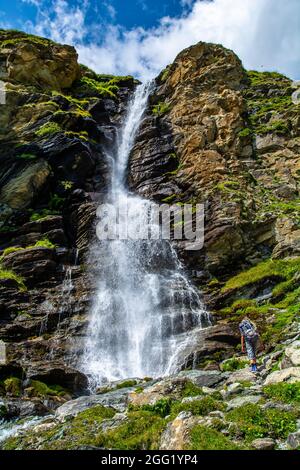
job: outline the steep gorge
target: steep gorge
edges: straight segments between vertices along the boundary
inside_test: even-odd
[[[58,417],[75,416],[94,406],[104,406],[124,412],[129,402],[142,414],[136,418],[146,421],[152,405],[165,399],[175,403],[187,396],[185,389],[194,386],[197,393],[202,394],[201,387],[219,387],[236,382],[226,372],[226,364],[244,365],[238,354],[237,320],[245,313],[258,322],[270,357],[264,381],[275,366],[286,372],[288,381],[299,380],[299,361],[280,348],[276,357],[275,344],[299,337],[299,149],[299,107],[292,102],[292,81],[277,73],[246,72],[236,55],[222,46],[200,43],[185,50],[157,78],[129,160],[128,181],[130,190],[147,199],[175,204],[200,202],[205,204],[205,244],[200,251],[187,251],[181,243],[173,241],[179,256],[213,316],[216,324],[201,331],[185,356],[185,367],[196,369],[158,383],[136,378],[112,386],[111,396],[105,388],[89,398],[82,396],[73,402],[71,398],[86,394],[87,376],[78,370],[78,357],[82,354],[91,302],[96,291],[96,280],[102,267],[92,257],[89,249],[95,235],[95,212],[98,204],[105,201],[111,177],[111,159],[130,99],[139,82],[130,77],[101,76],[78,64],[75,49],[45,39],[10,31],[0,31],[0,79],[6,83],[6,104],[0,106],[0,228],[1,256],[0,287],[0,411],[5,419],[46,415],[64,403],[57,411]],[[190,429],[197,425],[208,426],[188,416],[168,424],[161,441],[138,445],[168,447],[177,428]],[[77,446],[76,428],[70,430],[70,448],[90,445],[91,436]],[[115,418],[122,426],[135,417],[129,414]],[[161,435],[164,426],[154,413],[154,424]],[[10,445],[29,447],[35,442],[23,440]],[[100,409],[99,421],[111,418],[110,413]],[[223,410],[222,406],[210,403],[208,412]],[[237,382],[254,381],[245,373]],[[101,435],[96,445],[109,445]],[[54,419],[53,430],[57,432],[60,425]]]

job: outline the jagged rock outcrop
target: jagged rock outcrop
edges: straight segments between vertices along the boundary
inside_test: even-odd
[[[13,82],[36,86],[46,89],[55,90],[60,90],[71,87],[76,78],[80,78],[80,70],[77,59],[78,57],[76,50],[70,46],[58,44],[46,39],[28,35],[21,32],[13,31],[1,31],[0,67],[1,72],[0,78]]]
[[[291,80],[275,73],[245,72],[240,61],[234,53],[217,45],[200,43],[181,52],[170,66],[158,77],[150,99],[148,111],[143,122],[132,153],[129,171],[129,182],[131,187],[142,195],[166,203],[205,203],[205,241],[203,251],[181,254],[196,272],[204,269],[210,274],[217,277],[255,263],[272,254],[277,257],[299,254],[299,228],[289,215],[298,213],[299,183],[299,108],[290,100],[293,91]]]

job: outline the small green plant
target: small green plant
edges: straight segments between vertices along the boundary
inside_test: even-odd
[[[220,366],[221,370],[225,372],[229,372],[237,370],[244,368],[247,364],[247,361],[243,359],[237,357],[233,357],[223,361],[223,362]]]
[[[116,389],[119,389],[132,387],[136,385],[137,383],[137,381],[133,379],[134,380],[127,380],[116,385]]]
[[[61,211],[63,207],[65,200],[65,198],[61,197],[57,194],[53,194],[50,199],[49,204],[49,209],[52,211]]]
[[[34,243],[36,244],[32,246],[35,247],[41,247],[53,249],[56,248],[56,245],[51,242],[48,238],[44,238]]]
[[[0,266],[0,280],[3,279],[10,279],[16,281],[17,285],[18,283],[19,290],[24,291],[28,290],[27,289],[24,283],[24,279],[20,276],[18,275],[12,270],[5,269]]]
[[[60,132],[62,130],[58,123],[52,122],[48,122],[43,125],[36,131],[36,135],[39,137],[43,137]]]
[[[202,388],[196,385],[192,382],[191,381],[187,381],[185,384],[181,393],[181,396],[182,398],[187,397],[193,397],[203,395]]]
[[[36,160],[38,158],[37,155],[32,154],[28,153],[23,153],[19,155],[17,155],[18,160],[19,159],[28,160]]]
[[[281,383],[269,385],[264,387],[263,390],[264,395],[270,398],[274,399],[288,403],[300,403],[300,381],[295,383]]]
[[[223,434],[217,430],[202,426],[203,425],[197,425],[191,430],[190,435],[190,442],[188,446],[188,450],[240,450],[244,447],[242,445],[238,445],[233,442]]]
[[[65,190],[71,190],[73,188],[74,184],[74,182],[66,180],[62,181],[61,180],[61,184]]]
[[[245,128],[239,132],[238,135],[240,138],[244,138],[249,137],[253,135],[253,133],[252,129],[248,128]]]
[[[198,415],[203,416],[207,415],[209,412],[219,410],[224,410],[225,406],[222,402],[217,400],[211,396],[205,396],[197,401],[197,399],[181,403],[176,401],[171,408],[171,412],[172,416],[178,415],[180,412],[185,411],[190,412],[194,415]]]
[[[153,106],[152,110],[153,114],[158,115],[156,116],[161,116],[168,112],[171,108],[170,104],[169,104],[165,102],[158,102],[157,104]]]
[[[250,441],[256,438],[268,437],[277,438],[286,438],[288,434],[295,431],[297,427],[296,422],[296,416],[295,412],[284,411],[272,408],[266,409],[261,408],[258,404],[248,404],[237,408],[227,413],[227,418],[228,420],[236,423],[243,434],[246,440]]]
[[[167,398],[162,398],[164,399],[158,400],[154,405],[148,404],[142,406],[142,410],[149,411],[159,415],[159,416],[164,417],[170,414],[171,408],[171,400]]]
[[[60,213],[61,212],[53,210],[47,209],[42,209],[41,211],[37,212],[33,212],[30,217],[30,221],[37,221],[45,218],[49,216],[56,215]]]
[[[20,250],[25,249],[21,247],[17,247],[13,246],[11,247],[9,247],[3,250],[2,254],[0,258],[0,262],[3,261],[4,258],[11,253],[13,253]]]

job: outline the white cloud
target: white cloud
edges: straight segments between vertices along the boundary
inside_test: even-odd
[[[126,30],[120,26],[114,26],[102,24],[92,25],[93,37],[99,37],[99,41],[95,40],[91,43],[86,43],[88,32],[85,22],[85,14],[87,3],[83,3],[80,8],[76,7],[70,8],[65,0],[53,0],[53,13],[50,20],[49,13],[40,9],[39,20],[33,29],[39,34],[44,34],[51,37],[55,40],[74,44],[79,52],[80,61],[102,73],[131,74],[144,79],[154,76],[169,63],[173,61],[176,55],[184,48],[199,41],[219,43],[234,50],[241,58],[246,68],[252,68],[260,70],[277,70],[296,79],[299,69],[300,55],[299,0],[236,0],[196,0],[191,10],[179,18],[165,17],[161,19],[158,27],[147,30],[140,28]],[[182,0],[187,4],[188,0]]]
[[[81,7],[77,6],[69,7],[67,0],[53,0],[50,9],[43,7],[43,0],[22,0],[27,2],[34,3],[38,8],[37,19],[35,23],[29,22],[26,23],[27,30],[38,35],[49,37],[55,41],[70,44],[78,43],[80,37],[84,37],[86,33],[85,22],[85,17],[89,0],[83,0]]]
[[[103,2],[103,6],[106,8],[109,15],[111,19],[115,19],[116,15],[116,10],[113,5],[108,2]]]
[[[38,7],[42,4],[43,0],[22,0],[23,3],[26,3],[31,4],[37,7]]]

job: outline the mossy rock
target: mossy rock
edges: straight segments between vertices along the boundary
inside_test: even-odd
[[[63,424],[56,424],[48,429],[43,431],[35,432],[34,428],[28,429],[24,435],[7,439],[3,445],[3,450],[25,449],[23,450],[35,448],[47,450],[66,450],[77,449],[86,446],[95,446],[97,442],[97,436],[100,431],[102,422],[105,420],[110,419],[115,415],[116,411],[99,405],[79,413],[75,418]]]
[[[22,393],[22,380],[16,377],[9,377],[3,381],[3,384],[6,395],[14,397],[20,397]]]
[[[212,429],[201,425],[196,425],[190,432],[189,438],[190,442],[188,446],[187,445],[187,450],[241,450],[245,447],[241,444],[237,444],[232,441],[227,437],[216,429]]]
[[[217,411],[218,410],[223,411],[227,408],[223,402],[216,399],[212,396],[206,396],[201,399],[197,400],[193,400],[181,403],[180,402],[176,402],[172,405],[171,410],[171,415],[175,418],[179,413],[183,411],[192,413],[193,415],[200,416],[205,416],[209,413],[213,411]]]
[[[248,361],[244,359],[237,357],[232,357],[228,359],[227,359],[220,364],[220,369],[225,372],[230,372],[245,368],[245,367],[248,363]]]
[[[154,450],[159,448],[160,438],[162,433],[167,425],[167,421],[163,418],[149,411],[142,410],[140,411],[132,411],[127,414],[128,418],[125,423],[105,433],[99,434],[96,440],[97,446],[111,449],[126,450]]]
[[[263,392],[266,397],[272,399],[286,403],[293,404],[300,404],[300,381],[295,383],[282,383],[272,384],[264,387]]]
[[[69,391],[59,385],[48,385],[40,381],[36,380],[30,380],[29,385],[25,390],[26,394],[31,397],[63,397],[67,395],[68,396],[70,395]]]
[[[250,441],[257,438],[268,437],[279,439],[285,439],[289,434],[297,430],[297,418],[299,413],[295,411],[284,411],[274,408],[263,409],[259,404],[246,404],[227,413],[226,418],[229,421],[237,424],[239,430],[243,435],[246,441]]]

